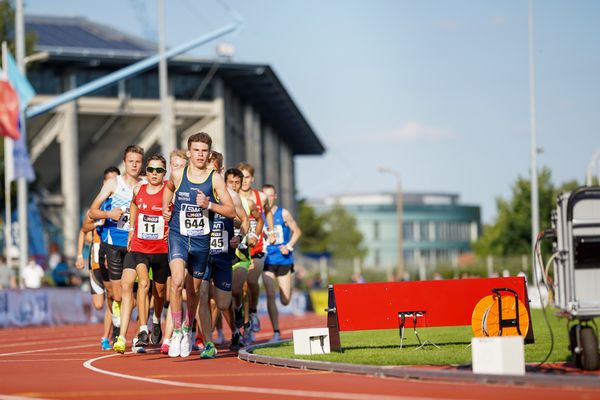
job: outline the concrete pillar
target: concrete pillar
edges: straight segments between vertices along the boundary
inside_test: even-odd
[[[293,212],[295,211],[294,196],[294,185],[293,156],[289,146],[284,141],[280,141],[280,183],[278,189],[280,204],[285,208]]]
[[[77,115],[78,111],[76,102],[72,102],[65,105],[64,110],[64,128],[59,136],[60,146],[61,190],[64,201],[63,210],[63,215],[64,255],[68,258],[72,258],[76,257],[76,250],[78,234],[80,227],[80,208],[79,197],[80,193],[79,176],[78,138]]]
[[[213,143],[212,148],[215,150],[223,153],[227,162],[228,155],[226,153],[226,131],[225,108],[224,92],[225,90],[222,80],[215,78],[214,83],[214,92],[213,109],[212,114],[216,117],[206,125],[205,130],[212,138]],[[186,137],[181,139],[184,144],[183,148],[187,148],[187,141],[188,137]]]
[[[264,160],[265,165],[264,166],[265,175],[263,181],[258,183],[261,185],[267,183],[279,186],[279,169],[280,165],[279,160],[279,139],[271,128],[272,127],[266,126],[263,132]]]

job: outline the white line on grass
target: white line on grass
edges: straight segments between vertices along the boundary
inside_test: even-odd
[[[300,390],[258,387],[238,386],[181,382],[176,381],[156,379],[125,374],[101,369],[91,365],[96,361],[112,357],[118,356],[118,354],[112,354],[91,359],[83,363],[83,366],[95,372],[121,378],[151,383],[180,387],[229,392],[248,393],[282,396],[305,397],[336,399],[367,400],[405,400],[414,399],[414,397],[398,396],[392,396],[372,394],[366,394],[342,392],[331,392]],[[420,400],[434,400],[433,398],[419,397]],[[438,400],[441,398],[434,398]]]

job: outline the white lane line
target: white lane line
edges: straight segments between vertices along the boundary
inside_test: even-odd
[[[18,396],[10,395],[6,395],[0,394],[0,400],[45,400],[41,398],[27,397]]]
[[[71,346],[63,347],[49,348],[33,350],[23,351],[8,353],[0,353],[0,357],[4,357],[17,355],[35,353],[51,351],[62,350],[73,349],[89,347],[97,346],[97,344],[84,344],[86,345]]]
[[[118,354],[112,354],[91,359],[83,363],[83,366],[95,372],[121,378],[151,383],[180,387],[229,392],[248,393],[281,396],[306,397],[316,398],[339,399],[362,400],[407,400],[414,399],[415,397],[379,395],[375,394],[366,394],[342,392],[329,392],[272,388],[211,384],[193,383],[156,379],[120,373],[101,369],[91,365],[96,361],[112,357],[118,356]],[[438,400],[442,398],[435,398],[419,397],[420,400]]]
[[[21,359],[13,360],[0,360],[0,363],[9,363],[14,362],[12,363],[29,362],[36,362],[34,363],[53,361],[51,362],[60,361],[83,361],[88,359],[86,358],[55,358],[53,359],[29,359],[25,360]]]

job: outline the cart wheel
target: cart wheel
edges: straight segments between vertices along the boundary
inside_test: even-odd
[[[598,340],[596,334],[594,330],[591,326],[585,326],[581,328],[580,335],[582,351],[581,356],[581,368],[584,370],[596,370],[600,368],[600,357],[598,345]]]
[[[569,333],[569,350],[572,355],[572,359],[575,364],[577,368],[582,368],[582,354],[581,350],[578,350],[578,335],[577,331],[581,328],[581,325],[575,324],[570,328]]]

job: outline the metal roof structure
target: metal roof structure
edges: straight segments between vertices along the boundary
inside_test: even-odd
[[[281,134],[284,139],[290,144],[294,155],[319,155],[325,153],[325,148],[300,110],[271,67],[264,64],[243,64],[187,57],[180,57],[169,62],[169,71],[187,71],[192,72],[207,71],[216,66],[216,75],[241,98],[248,101],[260,113],[263,120]],[[64,17],[26,16],[26,31],[37,33],[38,50],[49,52],[49,61],[54,65],[63,65],[68,68],[87,68],[101,66],[107,68],[118,69],[156,53],[156,44],[80,17]]]

